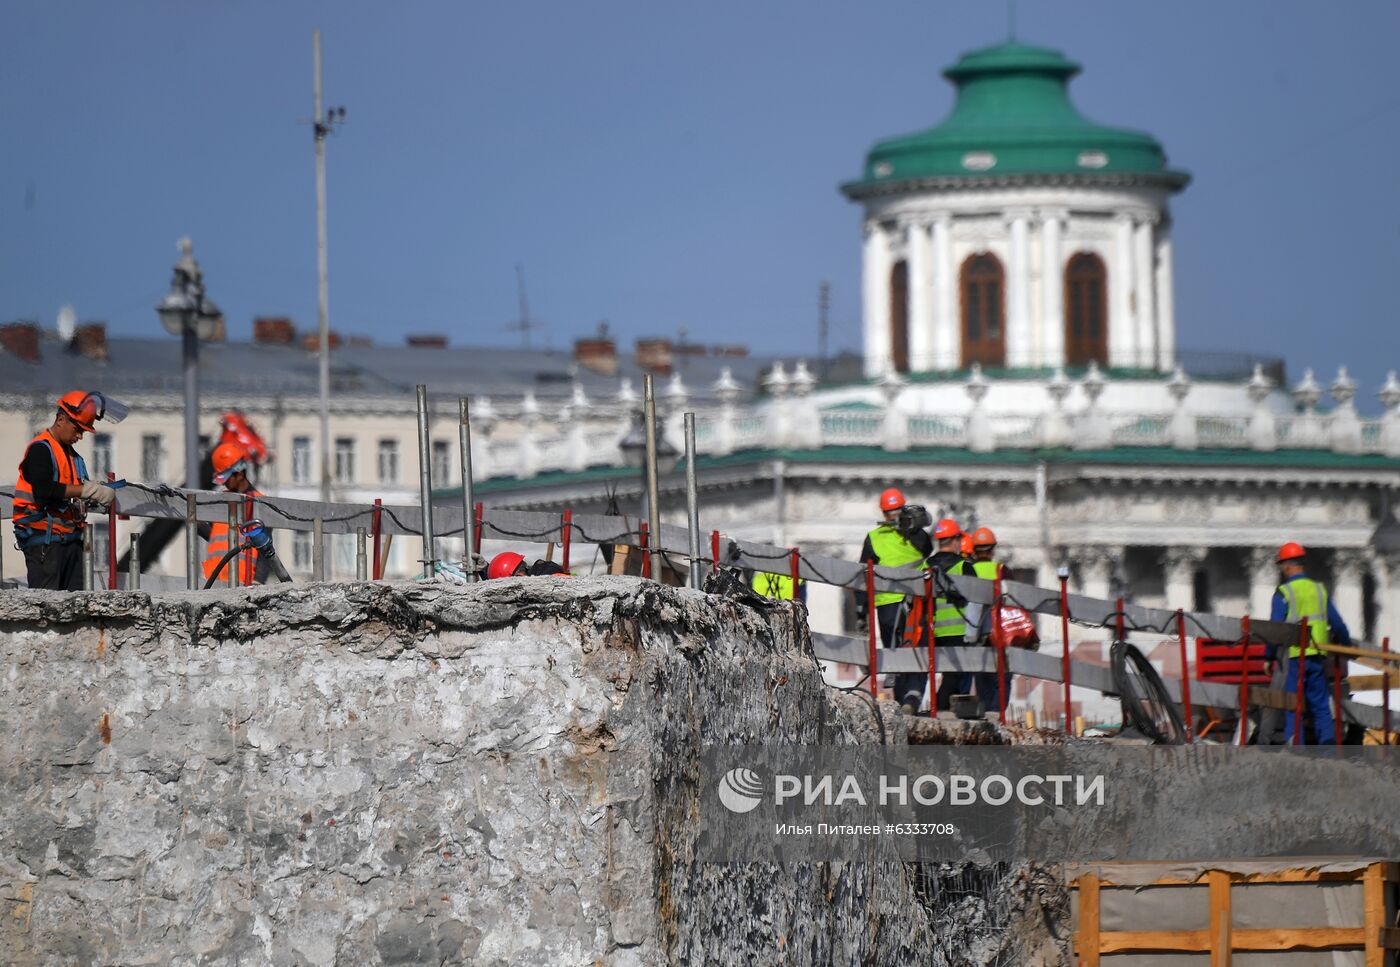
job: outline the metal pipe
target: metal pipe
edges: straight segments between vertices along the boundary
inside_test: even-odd
[[[193,492],[186,492],[186,523],[187,577],[187,589],[192,590],[198,589],[201,585],[200,579],[199,540],[197,525],[197,495]]]
[[[1062,653],[1061,666],[1063,683],[1064,727],[1067,734],[1071,731],[1071,662],[1069,628],[1070,612],[1068,600],[1068,586],[1069,568],[1061,565],[1057,571],[1060,588],[1060,612],[1062,631]]]
[[[227,505],[227,525],[228,529],[227,542],[227,548],[231,549],[239,546],[240,533],[238,523],[238,502],[234,501]],[[227,567],[227,586],[232,589],[240,585],[239,575],[241,555],[235,554],[229,561]]]
[[[929,713],[931,719],[937,719],[937,691],[936,682],[937,666],[936,641],[933,633],[934,629],[933,615],[935,602],[932,573],[928,572],[924,580],[923,611],[924,626],[923,630],[927,650]]]
[[[1182,697],[1188,743],[1194,742],[1192,707],[1190,693],[1190,677],[1185,618],[1183,609],[1177,609],[1177,628],[1180,648]]]
[[[1249,683],[1248,669],[1249,665],[1249,652],[1252,636],[1250,616],[1246,614],[1241,618],[1242,645],[1240,666],[1241,670],[1240,697],[1239,701],[1240,709],[1240,728],[1238,740],[1238,745],[1242,746],[1247,745],[1248,737]]]
[[[1390,743],[1391,721],[1390,694],[1390,677],[1393,671],[1388,661],[1383,661],[1382,690],[1382,745],[1388,747]],[[1382,642],[1382,652],[1388,655],[1390,648],[1390,640],[1387,635]]]
[[[572,510],[567,508],[562,512],[561,525],[561,565],[566,574],[570,569],[570,556],[572,529]]]
[[[800,548],[795,546],[790,549],[790,578],[792,585],[792,598],[795,602],[798,598],[800,578]]]
[[[647,373],[644,378],[644,416],[646,447],[646,472],[648,507],[647,512],[650,533],[655,537],[655,546],[650,552],[650,569],[652,575],[660,575],[659,547],[660,543],[659,482],[658,473],[656,409],[652,374]]]
[[[1006,721],[1007,696],[1006,691],[1006,662],[1005,639],[1002,633],[1001,623],[1002,587],[1001,570],[999,566],[993,582],[994,599],[992,605],[992,630],[994,643],[996,648],[998,696],[999,706],[999,721],[1003,726]]]
[[[1126,642],[1126,633],[1124,598],[1120,596],[1115,600],[1115,626],[1116,640]]]
[[[183,319],[182,338],[183,375],[184,387],[184,434],[186,487],[194,490],[200,486],[199,466],[200,462],[198,425],[199,396],[198,373],[198,343],[194,316],[198,309],[198,299],[195,307]]]
[[[868,628],[869,676],[871,694],[873,698],[878,699],[877,649],[876,638],[878,619],[875,602],[875,586],[874,561],[869,559],[866,563],[866,585]]]
[[[91,525],[85,524],[82,529],[82,569],[83,591],[91,591],[95,589],[95,557],[93,537],[93,529]]]
[[[472,549],[474,554],[480,554],[483,534],[484,510],[484,504],[481,502],[476,502],[474,506],[473,544]]]
[[[116,546],[117,532],[117,517],[116,500],[108,507],[108,590],[114,590],[118,589],[117,562],[118,558]],[[115,473],[108,471],[107,478],[109,482],[116,481]]]
[[[421,528],[423,577],[430,580],[435,574],[434,539],[431,498],[431,447],[429,435],[427,387],[419,383],[416,388],[417,402],[417,422],[420,475],[420,506],[422,518]]]
[[[469,400],[462,396],[459,400],[459,442],[462,495],[464,558],[466,562],[467,580],[471,582],[476,580],[476,569],[470,564],[473,553],[473,527],[474,489],[469,408]],[[566,542],[564,568],[568,570],[567,549]]]
[[[720,565],[720,532],[714,529],[711,534],[712,568],[712,573],[718,573]]]
[[[330,360],[328,306],[328,268],[327,245],[325,139],[330,127],[323,110],[321,40],[320,33],[317,29],[313,34],[314,87],[313,92],[313,126],[315,153],[315,171],[317,251],[318,388],[320,444],[320,500],[330,502],[331,472],[331,448],[329,424]]]
[[[688,412],[683,415],[687,509],[687,519],[690,560],[690,581],[693,588],[699,589],[702,583],[701,572],[699,516],[698,515],[698,481],[695,464],[696,449],[695,434],[695,413]]]
[[[652,559],[649,549],[649,533],[647,521],[641,521],[639,525],[641,564],[641,576],[645,579],[651,579],[654,573],[652,565]]]
[[[368,571],[367,554],[367,535],[364,527],[357,527],[356,532],[356,580],[362,582],[366,580]]]
[[[372,531],[373,579],[377,581],[382,578],[381,542],[382,526],[382,498],[376,498],[374,502],[371,527]]]
[[[130,536],[130,545],[128,579],[127,585],[129,590],[138,590],[141,585],[141,567],[139,541],[139,534],[134,532]]]
[[[314,583],[326,580],[325,563],[324,532],[323,519],[318,516],[313,519],[312,577]]]

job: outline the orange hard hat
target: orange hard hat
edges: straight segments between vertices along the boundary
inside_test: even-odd
[[[240,472],[247,473],[249,466],[246,451],[238,444],[229,442],[218,445],[214,450],[211,456],[211,461],[213,473],[213,482],[217,484],[224,484],[233,476]]]
[[[950,518],[940,519],[936,525],[934,531],[934,537],[940,541],[949,539],[958,538],[962,533],[960,525],[954,520]]]
[[[517,571],[525,562],[524,556],[515,552],[502,552],[493,558],[488,568],[488,579],[495,579],[509,577],[515,575]]]
[[[879,504],[882,511],[898,510],[904,507],[906,502],[904,494],[898,488],[888,488],[880,494]]]
[[[997,544],[997,540],[995,534],[990,528],[980,527],[972,534],[972,543],[976,546],[993,546]]]
[[[1276,560],[1279,563],[1292,560],[1302,559],[1306,553],[1304,548],[1299,543],[1290,541],[1282,545],[1279,549]]]
[[[60,410],[81,429],[87,432],[93,432],[93,423],[100,415],[99,410],[100,398],[89,392],[80,390],[75,390],[63,395],[59,400],[57,405]]]
[[[960,549],[962,555],[969,556],[974,552],[974,543],[971,535],[964,534],[962,538]]]

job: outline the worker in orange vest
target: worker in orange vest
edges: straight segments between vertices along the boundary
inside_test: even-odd
[[[25,555],[28,587],[58,590],[81,590],[83,585],[82,566],[82,539],[86,521],[86,501],[110,508],[116,497],[114,488],[89,480],[85,463],[74,447],[99,419],[120,422],[129,412],[125,406],[98,393],[74,390],[59,398],[53,423],[30,442],[21,461],[14,495],[13,520],[17,543]]]
[[[223,486],[229,492],[251,497],[263,496],[253,486],[249,476],[252,468],[248,453],[238,443],[226,442],[216,447],[211,456],[214,484]],[[215,574],[220,562],[230,548],[229,524],[222,522],[198,525],[201,535],[207,539],[207,555],[202,567],[207,580]],[[239,586],[266,583],[271,569],[255,550],[249,548],[237,557],[238,581]],[[226,579],[227,571],[234,565],[231,561],[219,575]]]

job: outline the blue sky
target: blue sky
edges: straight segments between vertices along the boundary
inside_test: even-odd
[[[859,345],[859,210],[837,193],[875,139],[935,124],[951,105],[951,88],[938,73],[963,51],[1005,39],[1008,17],[1003,2],[911,2],[509,3],[11,3],[0,18],[0,321],[33,316],[50,325],[62,302],[126,335],[159,332],[152,306],[165,290],[178,236],[189,233],[235,338],[246,338],[255,314],[290,314],[305,328],[315,325],[313,160],[309,118],[312,28],[323,30],[329,103],[348,105],[350,122],[329,143],[331,314],[334,327],[397,342],[404,331],[443,331],[459,343],[517,343],[514,265],[525,264],[532,311],[558,349],[606,319],[622,341],[688,329],[692,340],[742,343],[792,357],[814,355],[818,282],[831,280],[833,346]],[[1400,90],[1393,55],[1400,5],[1393,2],[1020,0],[1017,36],[1062,50],[1086,67],[1071,91],[1088,117],[1153,132],[1195,180],[1174,205],[1179,343],[1188,348],[1283,353],[1293,379],[1309,364],[1328,383],[1340,363],[1350,366],[1369,410],[1386,369],[1400,367],[1400,188]]]

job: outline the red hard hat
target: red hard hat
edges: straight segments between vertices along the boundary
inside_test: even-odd
[[[91,392],[76,390],[65,394],[60,398],[57,405],[60,410],[80,428],[86,432],[93,432],[93,421],[99,417],[99,401]]]
[[[962,538],[960,549],[961,553],[965,556],[970,556],[974,550],[974,543],[971,535],[964,534]]]
[[[1291,560],[1303,559],[1306,553],[1304,548],[1298,542],[1287,542],[1280,547],[1277,555],[1276,562],[1281,563]]]
[[[904,507],[906,502],[905,497],[899,489],[895,488],[890,488],[883,491],[880,497],[879,503],[881,511],[887,511],[900,509]]]
[[[514,575],[519,567],[523,565],[525,561],[524,555],[514,552],[502,552],[493,558],[488,568],[488,579],[496,579],[510,577]]]
[[[962,533],[960,526],[956,521],[950,518],[946,518],[939,521],[936,525],[934,531],[934,537],[938,540],[945,540],[959,537]]]
[[[973,532],[972,539],[973,546],[992,546],[996,545],[997,541],[995,534],[990,528],[982,527]]]
[[[211,456],[214,484],[224,484],[237,473],[242,472],[246,473],[249,468],[246,451],[236,443],[223,443],[215,448]]]

